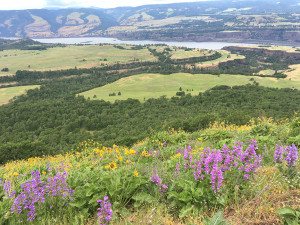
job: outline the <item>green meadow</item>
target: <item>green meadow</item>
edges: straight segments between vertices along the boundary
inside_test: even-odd
[[[39,85],[32,85],[28,86],[20,86],[4,88],[0,88],[0,105],[6,104],[10,102],[8,101],[14,98],[13,97],[23,94],[27,91],[27,90],[32,89],[39,87]]]
[[[80,46],[70,45],[65,47],[56,47],[41,51],[37,50],[10,50],[0,51],[0,75],[15,74],[17,70],[52,70],[74,68],[75,66],[79,68],[88,68],[100,66],[104,64],[114,64],[118,62],[123,63],[130,62],[135,60],[150,61],[155,61],[156,59],[147,49],[133,50],[116,48],[111,45],[105,45],[101,46],[97,45],[88,45]],[[9,72],[1,72],[2,68],[8,68]]]
[[[144,101],[150,98],[158,98],[161,96],[171,97],[176,95],[180,87],[187,94],[196,95],[200,92],[205,91],[217,85],[226,85],[230,86],[239,85],[243,85],[254,82],[249,80],[252,78],[262,86],[278,88],[295,88],[300,89],[300,81],[292,81],[288,79],[284,79],[266,78],[254,76],[230,75],[220,75],[220,76],[205,74],[198,74],[176,73],[171,75],[153,74],[141,74],[123,78],[113,83],[97,88],[81,93],[84,97],[92,99],[101,99],[113,102],[116,100],[125,100],[129,98],[140,99],[138,100]],[[117,96],[108,96],[113,93]],[[120,91],[121,95],[117,95]]]
[[[218,52],[222,54],[223,55],[219,58],[214,60],[208,61],[203,62],[195,64],[198,66],[203,66],[205,67],[210,66],[217,65],[221,62],[224,62],[237,59],[241,59],[246,58],[242,55],[232,54],[228,51],[224,50],[219,50]]]

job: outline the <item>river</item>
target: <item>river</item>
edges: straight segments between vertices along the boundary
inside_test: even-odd
[[[79,38],[50,38],[36,39],[32,39],[43,43],[51,43],[74,44],[101,44],[99,43],[106,44],[119,44],[138,45],[167,44],[165,45],[172,46],[184,47],[193,48],[202,48],[206,49],[215,50],[220,49],[226,46],[231,46],[235,45],[244,46],[256,45],[254,44],[237,43],[217,42],[172,42],[162,41],[142,40],[138,40],[132,41],[124,40],[126,41],[115,39],[115,38],[93,37],[83,37]]]
[[[115,38],[97,37],[81,37],[77,38],[32,38],[33,40],[38,41],[42,43],[50,43],[73,44],[117,44],[140,45],[148,45],[161,44],[165,44],[169,46],[185,47],[192,48],[202,48],[206,49],[215,50],[221,49],[226,46],[245,46],[266,45],[270,45],[291,46],[295,46],[290,43],[281,42],[273,43],[268,42],[246,43],[220,42],[183,42],[163,41],[141,40],[132,40],[134,41],[126,40],[120,40]],[[20,39],[15,37],[10,38],[4,37],[6,39]],[[300,46],[296,44],[296,46]]]

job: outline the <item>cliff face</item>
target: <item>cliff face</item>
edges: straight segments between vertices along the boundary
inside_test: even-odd
[[[40,9],[42,10],[6,11],[0,11],[0,36],[13,37],[32,37],[30,38],[57,37],[94,36],[100,36],[104,30],[112,26],[118,25],[115,19],[100,9],[74,9],[52,10],[48,10]]]
[[[45,9],[0,11],[0,36],[5,37],[28,37],[32,38],[61,37],[105,36],[116,37],[123,39],[142,39],[188,41],[273,41],[300,42],[300,5],[297,0],[286,0],[283,5],[270,0],[260,1],[256,0],[246,1],[237,1],[228,0],[219,2],[213,1],[204,1],[192,3],[184,3],[160,5],[152,5],[136,7],[126,7],[110,9],[71,9],[49,10]]]

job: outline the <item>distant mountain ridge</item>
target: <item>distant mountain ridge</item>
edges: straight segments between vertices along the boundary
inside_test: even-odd
[[[61,37],[108,36],[129,39],[183,40],[203,41],[210,40],[232,41],[251,40],[269,40],[295,42],[300,42],[300,0],[285,0],[284,2],[267,0],[261,1],[256,0],[246,1],[241,1],[224,0],[222,1],[204,1],[188,3],[178,3],[159,5],[150,5],[135,7],[121,7],[109,9],[85,8],[51,9],[40,9],[0,11],[0,36],[5,37],[21,37],[38,38]]]

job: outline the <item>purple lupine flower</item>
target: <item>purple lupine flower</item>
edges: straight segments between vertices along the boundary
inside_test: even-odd
[[[180,172],[180,164],[178,163],[176,163],[175,175],[178,175]]]
[[[200,159],[194,162],[189,158],[191,149],[183,149],[183,158],[185,161],[185,169],[187,169],[189,164],[190,168],[194,170],[193,172],[195,180],[199,180],[199,176],[203,180],[207,175],[210,179],[211,186],[215,193],[222,185],[224,178],[222,174],[232,168],[236,168],[243,173],[244,180],[248,179],[252,173],[256,172],[257,168],[261,167],[262,156],[256,154],[257,149],[257,143],[255,140],[251,140],[246,150],[243,150],[243,142],[236,142],[231,151],[225,144],[222,150],[218,150],[209,148],[204,149]]]
[[[160,152],[158,151],[155,152],[155,157],[158,157]]]
[[[288,146],[285,150],[285,160],[287,161],[287,165],[290,166],[294,166],[297,159],[298,155],[297,156],[298,151],[294,143],[293,142],[292,146]]]
[[[282,163],[284,159],[287,163],[287,166],[294,166],[296,161],[297,161],[298,157],[298,150],[295,145],[294,143],[290,146],[288,146],[285,148],[281,146],[276,145],[275,153],[274,155],[274,159],[275,163]]]
[[[100,208],[99,206],[97,216],[99,217],[98,220],[101,223],[99,224],[105,225],[109,223],[112,219],[113,212],[111,208],[111,203],[109,201],[107,195],[106,197],[105,195],[103,200],[97,200],[98,203],[100,203]]]
[[[65,171],[63,174],[58,173],[54,178],[48,178],[46,182],[41,181],[40,171],[34,171],[31,173],[32,179],[28,180],[20,185],[22,190],[20,194],[16,197],[13,204],[11,208],[12,213],[21,214],[23,210],[29,210],[27,217],[27,221],[33,221],[37,215],[36,210],[36,205],[39,205],[45,202],[45,197],[48,196],[48,197],[55,196],[60,196],[64,199],[67,195],[67,194],[72,195],[74,191],[68,187],[68,185],[66,182],[66,177],[67,175]]]
[[[165,190],[169,188],[164,184],[163,185],[161,179],[156,172],[156,169],[153,170],[153,176],[149,179],[159,187],[159,192],[161,193],[165,191]]]

